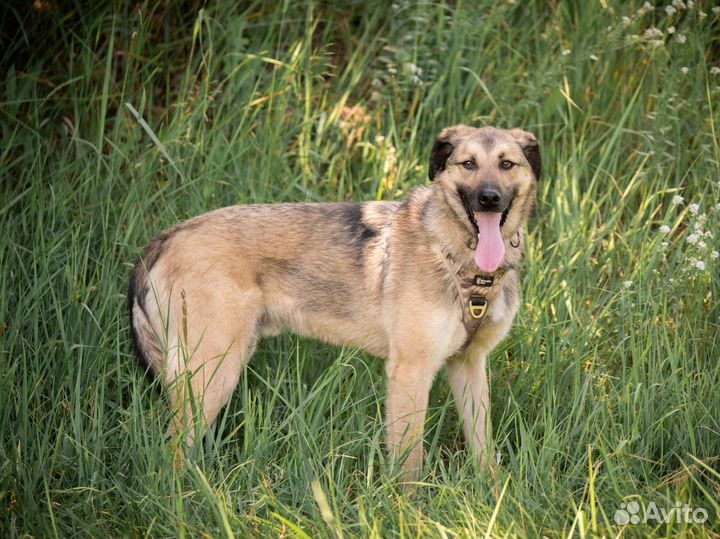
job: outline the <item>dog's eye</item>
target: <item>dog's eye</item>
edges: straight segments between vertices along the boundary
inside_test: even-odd
[[[475,167],[475,163],[472,160],[468,160],[461,163],[464,168],[468,170],[473,170],[477,167]]]
[[[502,160],[500,163],[501,168],[504,170],[508,170],[512,169],[515,165],[516,164],[511,161],[507,160]]]

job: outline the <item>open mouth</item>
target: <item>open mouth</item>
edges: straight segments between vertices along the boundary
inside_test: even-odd
[[[458,193],[465,209],[468,218],[477,236],[477,241],[474,254],[474,260],[479,269],[485,273],[492,274],[501,266],[505,255],[505,244],[501,234],[501,230],[507,219],[515,196],[512,197],[507,206],[502,212],[482,211],[474,211],[467,198],[467,194],[459,189]]]
[[[504,227],[505,221],[506,221],[513,203],[515,197],[513,196],[509,202],[509,203],[506,209],[501,213],[500,228]]]
[[[466,192],[459,190],[458,193],[461,200],[469,221],[477,235],[479,232],[478,223],[474,213],[470,206]],[[514,194],[506,208],[501,213],[499,227],[502,229],[506,221],[513,203],[515,196]]]

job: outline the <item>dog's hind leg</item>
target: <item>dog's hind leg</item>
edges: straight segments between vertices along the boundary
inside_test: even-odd
[[[177,332],[174,340],[176,344],[170,352],[166,374],[173,412],[169,433],[177,443],[184,441],[192,447],[196,436],[202,436],[215,421],[221,409],[229,400],[238,383],[242,370],[254,351],[258,337],[258,324],[262,310],[262,292],[258,289],[240,290],[235,284],[214,282],[212,290],[195,290],[191,293],[181,292],[180,309],[175,308]]]

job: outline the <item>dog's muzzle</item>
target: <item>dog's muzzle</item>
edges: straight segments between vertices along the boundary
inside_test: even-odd
[[[500,227],[502,228],[506,221],[516,194],[514,191],[508,195],[503,196],[499,189],[494,187],[481,187],[471,193],[462,189],[458,189],[458,194],[465,210],[468,218],[476,234],[478,233],[478,225],[474,214],[477,212],[501,212]]]

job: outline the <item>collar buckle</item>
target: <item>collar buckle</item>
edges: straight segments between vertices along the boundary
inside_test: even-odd
[[[478,320],[483,318],[487,310],[488,306],[488,302],[486,297],[478,295],[471,295],[469,301],[469,309],[471,317]]]

